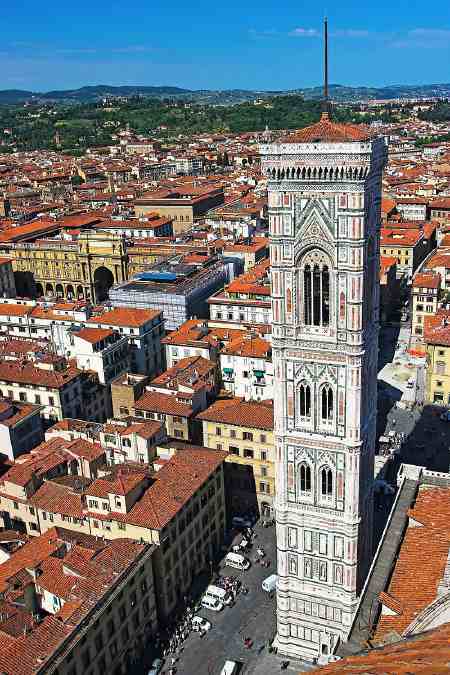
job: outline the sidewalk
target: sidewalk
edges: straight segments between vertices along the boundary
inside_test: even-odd
[[[299,660],[287,659],[287,657],[276,655],[274,653],[270,654],[265,649],[257,659],[243,669],[242,675],[274,675],[279,672],[291,675],[294,673],[309,672],[317,668],[316,666],[304,661]],[[289,665],[286,669],[282,670],[280,665],[284,661],[289,661]]]

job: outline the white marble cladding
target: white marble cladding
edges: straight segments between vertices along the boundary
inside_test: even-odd
[[[371,561],[371,528],[373,460],[376,424],[376,395],[379,289],[378,285],[381,176],[386,159],[386,147],[382,138],[366,142],[332,143],[272,144],[261,146],[263,171],[268,180],[273,328],[273,350],[276,460],[276,509],[279,582],[277,592],[277,645],[280,653],[310,659],[332,653],[339,640],[346,640],[358,602],[358,595]]]

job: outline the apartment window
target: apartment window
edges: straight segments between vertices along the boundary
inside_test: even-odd
[[[220,427],[216,427],[216,432],[215,432],[217,436],[221,436],[222,435],[222,431]]]
[[[234,446],[229,446],[229,452],[232,454],[239,456],[239,448]]]
[[[26,401],[26,393],[24,392],[20,392],[19,395],[19,400],[23,402]]]
[[[54,406],[54,397],[50,396],[49,395],[48,401],[50,406]]]
[[[436,364],[436,368],[435,370],[436,374],[443,375],[445,375],[445,362],[443,361],[437,361]]]
[[[174,437],[179,438],[183,438],[183,432],[181,430],[175,429],[174,432]]]
[[[232,429],[230,431],[230,437],[232,438],[236,438],[236,430]]]
[[[243,432],[243,440],[253,441],[253,433],[249,432]]]
[[[35,395],[35,402],[36,404],[40,404],[41,402],[41,396],[39,395]]]
[[[260,437],[260,442],[262,443],[266,443],[266,436],[265,434],[261,434]]]
[[[222,450],[222,445],[223,444],[219,443],[217,444],[216,445],[216,449],[220,451]]]
[[[261,474],[263,477],[267,477],[268,473],[267,467],[263,466],[261,468]]]
[[[267,459],[267,451],[265,450],[261,450],[260,454],[260,458],[262,461],[266,461]]]
[[[249,458],[253,459],[254,457],[254,453],[253,449],[245,448],[244,451],[244,456],[245,458]]]
[[[259,490],[261,493],[270,494],[270,487],[267,483],[263,482],[260,482],[259,486]]]

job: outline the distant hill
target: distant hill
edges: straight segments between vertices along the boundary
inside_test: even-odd
[[[0,90],[0,105],[19,105],[27,102],[46,103],[92,103],[105,97],[119,97],[142,96],[147,98],[188,100],[211,105],[230,105],[261,98],[290,94],[300,94],[307,100],[320,99],[322,95],[322,87],[303,88],[287,91],[266,91],[235,89],[225,90],[193,90],[169,86],[120,86],[98,85],[69,90],[57,90],[46,92],[36,92],[17,90]],[[450,97],[450,84],[410,85],[391,85],[383,87],[354,87],[335,84],[330,86],[330,97],[337,102],[347,102],[378,99],[391,100],[413,98]]]

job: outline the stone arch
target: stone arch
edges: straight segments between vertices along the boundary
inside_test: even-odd
[[[49,283],[47,283],[45,289],[45,295],[48,295],[53,296],[54,294],[54,289],[53,284]]]
[[[84,297],[84,288],[80,285],[78,285],[77,288],[77,298],[75,299],[83,299]]]
[[[299,178],[300,180],[301,175],[301,171],[300,168],[297,168],[296,176],[298,180]]]
[[[44,296],[44,289],[42,283],[38,282],[37,284],[36,282],[36,293],[37,297],[41,297]]]
[[[95,297],[95,302],[101,303],[108,298],[108,293],[110,289],[114,282],[114,276],[110,269],[104,266],[100,266],[95,270],[94,275]]]
[[[75,299],[75,294],[74,289],[72,284],[68,284],[66,287],[66,297],[69,299]]]
[[[62,284],[58,283],[55,288],[56,297],[59,298],[63,298],[64,296],[64,289]]]

